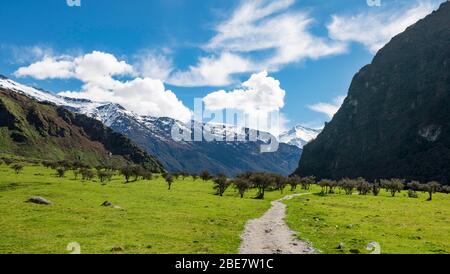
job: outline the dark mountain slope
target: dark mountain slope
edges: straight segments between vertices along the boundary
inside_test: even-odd
[[[354,78],[349,90],[349,94],[340,110],[316,140],[307,145],[304,149],[299,168],[296,173],[302,175],[315,175],[322,178],[356,177],[361,176],[371,179],[397,177],[424,181],[431,180],[438,180],[446,183],[450,183],[450,2],[445,2],[440,8],[399,35],[377,53],[371,65],[364,67]]]
[[[40,103],[16,92],[0,88],[0,153],[24,156],[39,159],[81,161],[92,165],[131,162],[145,166],[155,171],[160,170],[162,166],[158,161],[136,146],[126,137],[104,126],[101,122],[83,115],[73,113],[61,107],[56,106],[50,103]]]

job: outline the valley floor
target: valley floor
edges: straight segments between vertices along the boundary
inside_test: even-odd
[[[418,198],[407,198],[407,191],[403,191],[394,197],[382,190],[379,196],[368,195],[364,196],[358,195],[332,194],[324,196],[317,194],[298,197],[286,202],[288,209],[287,222],[291,229],[299,232],[299,237],[313,243],[314,247],[322,253],[330,254],[337,253],[370,253],[377,250],[367,250],[367,246],[371,243],[379,244],[382,253],[393,254],[432,254],[439,253],[450,254],[450,194],[434,193],[432,201],[427,201],[428,193],[418,193]],[[316,187],[314,192],[318,193],[320,188]]]
[[[36,166],[27,166],[18,176],[7,165],[0,165],[0,253],[70,253],[66,249],[69,243],[76,242],[81,245],[81,253],[231,253],[237,253],[241,242],[241,236],[248,221],[262,217],[271,207],[271,202],[292,194],[306,192],[301,190],[290,192],[287,188],[283,195],[278,191],[268,192],[265,200],[252,199],[256,192],[250,191],[243,200],[231,187],[222,198],[215,195],[210,182],[177,179],[169,192],[162,178],[125,184],[123,177],[115,176],[112,181],[103,185],[99,181],[87,182],[76,180],[70,171],[65,178],[56,178],[54,170]],[[432,202],[426,201],[426,194],[420,194],[418,199],[407,198],[404,192],[393,198],[382,191],[379,197],[337,194],[322,196],[315,194],[299,196],[284,202],[287,206],[286,222],[292,230],[297,231],[300,239],[311,243],[316,250],[323,253],[350,253],[355,252],[368,253],[365,246],[372,242],[380,243],[382,253],[450,253],[450,195],[436,193]],[[37,205],[24,202],[32,196],[43,196],[54,203],[50,206]],[[114,203],[118,208],[100,206],[105,200]],[[317,193],[320,189],[314,188],[307,192]]]
[[[282,194],[278,191],[267,193],[267,200],[257,200],[250,198],[256,194],[251,190],[242,200],[231,187],[223,197],[216,196],[211,183],[188,178],[175,181],[170,192],[162,178],[125,184],[123,177],[115,176],[112,182],[103,185],[99,182],[84,182],[80,179],[76,180],[70,171],[65,178],[56,178],[54,170],[36,166],[28,166],[17,176],[7,165],[0,165],[0,253],[67,253],[66,248],[69,243],[76,242],[81,244],[81,253],[237,253],[241,241],[240,236],[247,221],[262,216],[270,207],[270,201],[281,198]],[[42,196],[54,203],[50,206],[45,206],[25,203],[32,196]],[[99,206],[106,201],[110,201],[123,209]]]

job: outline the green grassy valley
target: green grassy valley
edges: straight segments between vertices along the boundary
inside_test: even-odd
[[[432,201],[427,201],[428,193],[419,193],[417,198],[409,198],[405,190],[393,197],[382,189],[379,196],[367,195],[368,196],[358,195],[331,194],[323,196],[318,194],[306,196],[302,196],[287,202],[288,208],[287,223],[294,231],[300,231],[299,237],[313,243],[314,247],[327,254],[358,253],[370,253],[366,248],[369,243],[376,242],[380,244],[382,253],[389,254],[432,254],[441,253],[446,254],[450,253],[450,194],[435,193]]]
[[[200,178],[194,182],[192,178],[178,179],[173,183],[171,191],[167,190],[167,185],[161,176],[150,181],[143,180],[126,184],[123,176],[114,176],[112,181],[105,184],[95,181],[83,182],[80,178],[76,181],[72,173],[68,171],[65,178],[58,178],[53,170],[38,166],[25,166],[24,170],[18,175],[9,167],[4,164],[0,166],[0,253],[67,253],[66,246],[71,242],[79,242],[83,253],[236,253],[240,243],[240,236],[248,219],[259,217],[270,207],[270,201],[283,196],[279,191],[267,193],[266,200],[257,200],[251,199],[252,192],[247,193],[246,198],[240,199],[238,194],[231,188],[221,197],[215,195],[211,182],[203,182]],[[37,205],[24,202],[36,195],[44,197],[54,203],[50,206]],[[123,209],[100,206],[104,201],[110,201]]]
[[[256,190],[252,189],[245,194],[243,200],[234,188],[229,187],[222,197],[216,195],[212,181],[195,180],[191,177],[174,179],[170,192],[162,175],[155,174],[153,179],[126,183],[123,176],[115,175],[112,180],[103,183],[98,180],[84,181],[75,177],[72,171],[67,171],[65,177],[59,178],[54,169],[28,164],[18,175],[9,165],[1,164],[0,172],[0,253],[70,253],[65,249],[70,242],[79,242],[82,253],[223,253],[230,254],[237,253],[241,241],[240,237],[248,220],[261,217],[270,207],[270,202],[293,193],[311,192],[315,194],[298,197],[285,202],[288,206],[286,220],[291,229],[299,232],[299,238],[309,242],[321,253],[370,253],[365,248],[369,242],[379,242],[383,253],[450,253],[450,194],[435,193],[432,201],[426,201],[428,194],[419,193],[419,198],[408,198],[405,191],[394,197],[382,190],[379,196],[333,194],[319,195],[321,188],[313,184],[310,190],[303,190],[299,187],[292,193],[287,187],[283,194],[279,191],[267,191],[264,200],[255,200]],[[52,205],[39,205],[25,202],[32,196],[40,196],[52,201]],[[106,201],[112,202],[116,207],[100,206]]]

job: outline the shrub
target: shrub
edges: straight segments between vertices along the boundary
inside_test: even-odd
[[[323,194],[325,194],[330,193],[328,194],[334,193],[333,189],[337,186],[337,182],[335,181],[330,180],[326,179],[324,179],[320,181],[318,185],[322,188],[321,193]]]
[[[149,181],[153,179],[153,173],[150,171],[146,171],[144,172],[143,172],[142,176],[144,180],[149,180]]]
[[[265,193],[265,192],[273,183],[271,176],[265,173],[254,173],[252,174],[247,174],[244,176],[249,176],[249,179],[253,186],[257,188],[258,190],[257,196],[254,198],[259,199],[264,199]]]
[[[164,172],[163,177],[168,185],[168,190],[171,190],[171,187],[174,181],[173,175],[166,173],[165,174]]]
[[[243,198],[246,191],[251,188],[251,184],[247,179],[241,178],[236,178],[233,182],[234,187],[239,193],[241,198]]]
[[[284,188],[285,188],[287,184],[287,180],[283,176],[276,174],[272,174],[271,177],[272,175],[273,187],[274,185],[275,189],[280,190],[281,194],[283,194]]]
[[[126,181],[127,184],[130,180],[130,179],[134,172],[133,169],[133,167],[129,165],[126,166],[120,169],[120,173],[125,177]]]
[[[372,192],[374,196],[378,196],[380,192],[381,186],[380,182],[374,182],[372,185]]]
[[[409,189],[408,192],[408,197],[411,198],[418,198],[418,196],[416,192],[417,191],[415,191],[411,189]]]
[[[357,189],[359,193],[359,195],[367,195],[371,189],[372,188],[370,184],[363,178],[359,178],[356,180],[357,184]]]
[[[82,180],[85,181],[90,181],[94,178],[95,174],[94,173],[91,169],[84,168],[80,170],[82,176]]]
[[[43,166],[46,168],[50,168],[52,163],[53,162],[47,161],[42,161],[41,165],[42,163],[42,167]]]
[[[404,188],[404,180],[398,179],[394,179],[390,180],[382,180],[382,184],[383,186],[386,190],[387,191],[391,193],[392,197],[395,197],[396,192],[397,193],[401,193],[401,192]]]
[[[13,163],[14,163],[14,160],[9,158],[4,158],[3,160],[6,165],[9,166]]]
[[[223,196],[223,194],[230,185],[230,180],[223,174],[219,174],[218,176],[213,179],[214,183],[214,187],[213,188],[217,191],[217,195],[222,196]]]
[[[446,185],[448,186],[442,186],[441,190],[443,194],[444,193],[449,194],[450,192],[450,186]]]
[[[192,174],[191,177],[192,175],[193,181],[195,181],[200,177],[196,174]]]
[[[421,190],[422,186],[419,182],[415,181],[413,181],[407,184],[407,188],[415,193],[417,193],[415,192]]]
[[[57,171],[57,176],[61,178],[64,177],[66,170],[67,169],[60,167],[62,168],[57,168],[56,173]]]
[[[432,199],[432,195],[439,190],[440,186],[441,185],[437,182],[433,181],[428,183],[423,186],[425,191],[428,192],[429,196],[428,201],[431,201]]]
[[[348,178],[344,178],[339,182],[339,186],[345,191],[346,195],[351,195],[353,194],[353,190],[356,188],[356,182]]]
[[[205,170],[206,171],[204,171],[200,174],[200,178],[205,182],[212,179],[213,178],[209,172]]]
[[[293,175],[295,176],[290,177],[287,179],[287,183],[291,186],[291,191],[295,191],[298,185],[299,185],[302,178],[297,175]]]
[[[23,170],[24,166],[21,164],[17,164],[19,163],[12,165],[11,168],[13,169],[16,174],[18,174]]]
[[[300,179],[300,183],[302,187],[302,189],[307,190],[309,190],[311,185],[315,183],[315,178],[314,176],[310,176],[308,177],[304,177]]]
[[[97,170],[97,176],[100,180],[102,183],[106,181],[111,181],[112,179],[113,173],[111,171],[103,170]]]

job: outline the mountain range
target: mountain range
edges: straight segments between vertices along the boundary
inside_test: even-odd
[[[305,146],[297,173],[301,175],[314,175],[321,178],[338,179],[345,177],[364,177],[369,179],[390,178],[402,178],[424,182],[435,180],[445,183],[450,183],[450,29],[450,1],[442,4],[439,9],[416,23],[394,38],[376,54],[371,64],[364,67],[354,76],[348,95],[339,111],[316,139]]]
[[[261,145],[265,144],[264,140],[253,142],[202,141],[198,142],[173,140],[171,133],[174,125],[192,133],[195,126],[199,126],[197,122],[192,121],[190,125],[171,118],[163,117],[159,118],[139,115],[127,110],[118,104],[107,102],[96,102],[84,99],[76,99],[60,96],[47,91],[18,83],[3,76],[0,80],[0,87],[11,90],[42,102],[50,102],[76,113],[83,114],[99,121],[119,133],[126,135],[139,146],[158,159],[167,170],[171,172],[186,171],[192,173],[198,173],[205,170],[215,173],[224,173],[230,176],[247,171],[262,171],[289,175],[296,169],[301,155],[303,145],[315,138],[320,131],[300,126],[280,135],[279,149],[275,152],[265,153],[260,153]],[[224,135],[231,134],[237,138],[248,140],[248,136],[252,134],[261,134],[251,129],[220,125],[203,124],[199,127],[210,133],[218,140],[225,139]]]
[[[58,161],[62,160],[75,161],[94,166],[119,166],[131,163],[138,164],[154,172],[160,172],[164,169],[157,159],[138,147],[127,137],[110,129],[97,120],[88,117],[84,115],[73,113],[66,109],[47,102],[39,102],[7,88],[0,87],[0,151],[3,156],[11,155],[40,160],[49,160]]]

